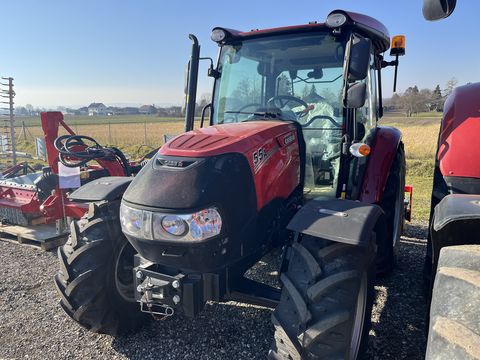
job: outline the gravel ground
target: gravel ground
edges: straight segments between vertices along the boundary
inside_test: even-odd
[[[273,335],[273,330],[270,324],[271,310],[238,303],[208,304],[200,316],[192,320],[177,316],[161,321],[154,321],[139,333],[131,336],[115,338],[110,336],[89,333],[70,320],[57,305],[59,298],[55,290],[52,279],[57,269],[56,252],[44,252],[36,248],[0,240],[0,272],[3,277],[0,287],[0,359],[18,359],[22,358],[37,359],[109,358],[118,359],[264,359]],[[397,269],[391,275],[377,280],[376,289],[377,296],[374,308],[373,321],[367,359],[423,359],[425,351],[425,324],[426,312],[421,273],[425,249],[426,223],[415,223],[406,227],[399,252]],[[272,270],[267,262],[260,262],[257,267],[265,271],[271,280]]]

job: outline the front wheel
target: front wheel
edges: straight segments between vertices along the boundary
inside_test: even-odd
[[[71,222],[71,233],[66,244],[58,249],[58,255],[60,268],[54,280],[58,291],[61,297],[60,304],[63,309],[71,318],[90,331],[115,335],[135,331],[141,326],[146,317],[140,310],[134,296],[133,262],[134,250],[122,233],[119,221],[119,201],[91,204],[88,214],[78,222]]]
[[[301,242],[293,244],[287,272],[280,274],[283,287],[280,302],[271,317],[276,331],[273,343],[268,358],[278,360],[295,359],[358,359],[365,349],[368,341],[368,332],[370,328],[374,293],[373,285],[375,274],[375,245],[373,239],[369,247],[361,247],[327,241],[309,236],[304,236]]]
[[[392,271],[395,265],[396,259],[396,251],[399,244],[405,221],[404,193],[406,168],[404,148],[403,143],[400,143],[388,177],[384,193],[379,205],[381,206],[385,214],[386,224],[386,236],[383,240],[378,242],[377,270],[379,274],[386,274]]]

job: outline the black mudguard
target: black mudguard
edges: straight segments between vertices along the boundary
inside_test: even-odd
[[[104,177],[90,182],[82,186],[70,194],[68,198],[72,201],[85,202],[95,202],[104,200],[111,201],[120,199],[127,188],[133,179],[133,177],[127,177],[114,176],[110,177]]]
[[[348,200],[334,199],[325,200],[315,199],[306,203],[296,214],[287,227],[290,230],[304,234],[336,242],[344,243],[352,245],[367,246],[371,238],[372,232],[385,231],[384,227],[383,210],[377,205]]]
[[[433,219],[431,227],[431,236],[433,255],[433,271],[437,270],[436,269],[441,248],[446,246],[459,245],[480,244],[480,195],[452,194],[444,197],[439,204],[435,207]]]

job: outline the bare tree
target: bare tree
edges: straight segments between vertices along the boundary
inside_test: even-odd
[[[400,102],[402,106],[406,113],[407,117],[410,117],[414,114],[424,111],[428,111],[431,104],[432,98],[432,94],[431,90],[427,89],[423,89],[420,91],[416,85],[408,88],[405,92],[400,98]]]
[[[451,79],[447,81],[446,86],[445,93],[445,97],[447,97],[452,93],[454,89],[458,84],[458,80],[454,77],[451,78]]]

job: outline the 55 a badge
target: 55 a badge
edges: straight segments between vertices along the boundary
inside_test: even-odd
[[[265,147],[262,147],[258,149],[252,153],[252,161],[254,166],[254,170],[256,174],[261,168],[274,153],[279,149],[278,145],[274,145],[268,150],[267,151]]]

